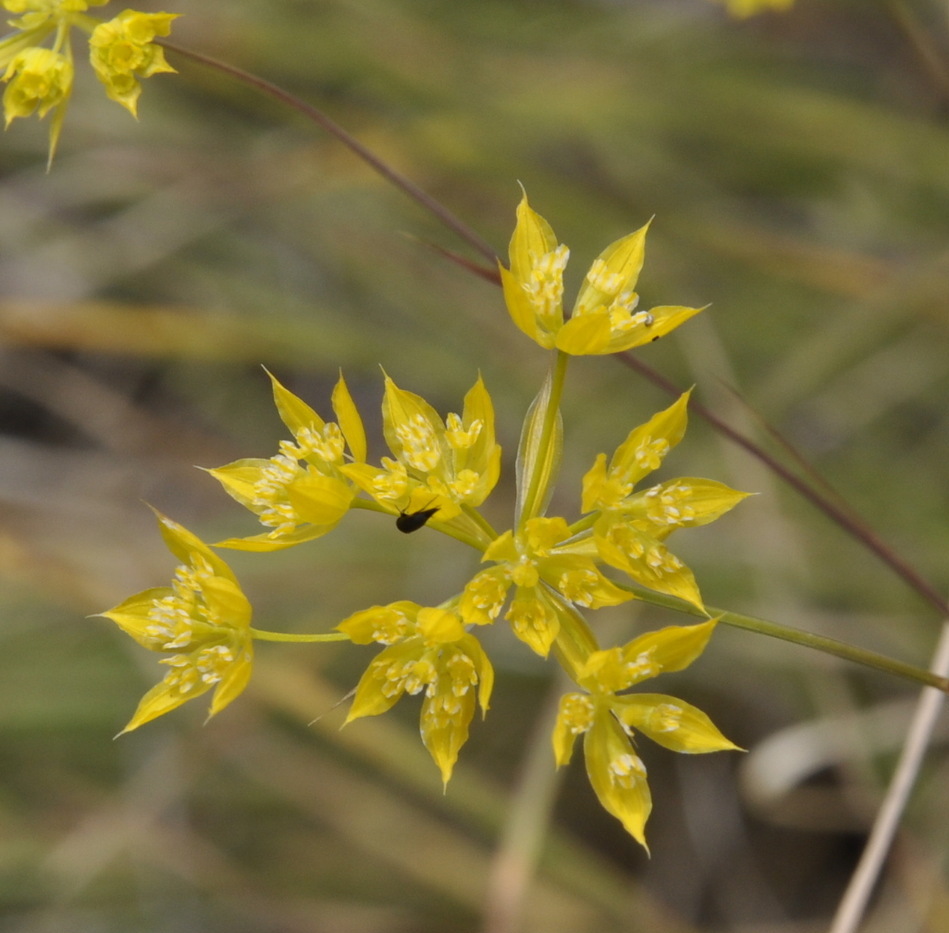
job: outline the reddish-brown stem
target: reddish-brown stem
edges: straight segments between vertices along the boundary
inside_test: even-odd
[[[922,597],[943,614],[947,611],[947,601],[936,589],[884,543],[866,523],[849,509],[843,507],[803,480],[760,446],[723,421],[693,396],[689,404],[690,411],[700,415],[719,432],[763,463],[773,472],[877,556]],[[672,396],[678,396],[683,391],[668,379],[629,353],[616,354],[620,361]]]
[[[430,213],[494,265],[498,258],[494,249],[478,234],[447,208],[410,180],[386,163],[319,109],[309,104],[277,85],[244,70],[165,40],[155,40],[163,47],[193,61],[229,75],[277,100],[304,115],[329,133],[383,177]]]

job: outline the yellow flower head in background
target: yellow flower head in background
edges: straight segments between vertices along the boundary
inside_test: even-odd
[[[165,60],[163,50],[152,42],[156,36],[169,36],[172,21],[178,15],[164,13],[148,14],[126,10],[111,21],[97,25],[90,39],[90,58],[92,66],[110,98],[128,109],[133,116],[137,116],[137,102],[141,92],[140,80],[157,73],[175,71]]]
[[[153,43],[156,36],[167,36],[176,14],[160,13],[148,14],[127,10],[105,24],[87,14],[88,8],[103,5],[110,0],[2,0],[2,8],[19,16],[8,21],[15,31],[0,39],[0,79],[7,84],[3,97],[4,119],[7,126],[15,119],[37,113],[41,119],[52,110],[49,141],[49,163],[55,152],[73,85],[74,69],[71,35],[74,28],[89,35],[91,64],[110,98],[123,105],[134,115],[141,89],[139,80],[157,73],[175,71],[165,61],[162,49]]]
[[[652,806],[645,765],[636,753],[633,737],[637,731],[670,750],[691,754],[741,749],[722,735],[704,712],[677,698],[663,694],[619,693],[661,673],[679,671],[687,667],[702,653],[716,625],[716,619],[699,625],[669,627],[637,637],[626,645],[591,653],[576,680],[585,691],[563,695],[551,741],[558,766],[569,763],[576,737],[584,735],[584,754],[589,781],[604,808],[623,823],[624,828],[645,848],[645,825]]]
[[[143,646],[154,651],[171,653],[161,662],[170,668],[164,679],[144,696],[133,716],[121,732],[129,732],[214,688],[209,717],[218,713],[243,691],[250,677],[253,658],[250,605],[230,568],[190,531],[157,512],[161,533],[169,550],[181,561],[171,585],[145,590],[101,615],[110,619]]]
[[[594,261],[586,275],[569,320],[564,320],[563,297],[563,275],[569,255],[568,247],[559,243],[549,223],[530,207],[525,192],[517,209],[517,222],[509,247],[509,269],[498,263],[507,307],[515,325],[545,349],[557,349],[572,355],[610,354],[630,349],[650,342],[670,332],[703,309],[678,306],[659,306],[647,311],[637,309],[639,297],[635,290],[644,259],[645,240],[649,224],[611,244]]]

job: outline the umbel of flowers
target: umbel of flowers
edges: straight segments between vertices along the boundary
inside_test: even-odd
[[[270,632],[251,626],[251,606],[226,563],[194,535],[160,514],[161,534],[180,563],[172,585],[144,591],[104,614],[143,645],[165,655],[166,677],[147,693],[124,731],[128,731],[212,689],[211,716],[238,696],[250,678],[254,640],[309,641],[345,640],[380,647],[357,685],[346,722],[385,712],[406,695],[421,695],[421,736],[447,785],[476,711],[488,711],[495,674],[477,634],[502,619],[532,652],[558,662],[577,686],[563,697],[552,739],[555,762],[566,765],[580,735],[590,782],[601,803],[643,845],[651,803],[646,770],[635,741],[640,734],[673,751],[696,754],[736,748],[702,712],[672,695],[628,691],[646,679],[685,668],[703,652],[717,620],[646,633],[621,646],[602,647],[587,618],[589,611],[630,601],[642,588],[681,599],[704,611],[694,575],[667,546],[674,531],[712,522],[746,496],[713,480],[688,477],[644,484],[686,433],[688,393],[629,432],[611,455],[596,454],[580,485],[581,515],[571,518],[547,513],[561,458],[563,434],[559,405],[570,355],[615,353],[660,338],[701,309],[663,305],[639,311],[636,284],[643,263],[646,226],[607,247],[588,270],[571,315],[564,316],[562,279],[568,252],[524,197],[518,208],[508,267],[500,267],[506,304],[516,326],[552,355],[550,372],[524,418],[516,461],[516,498],[511,528],[496,530],[479,510],[497,483],[502,468],[490,394],[479,376],[464,398],[460,412],[442,416],[422,398],[384,377],[383,432],[390,455],[371,461],[362,418],[341,375],[332,394],[333,420],[327,421],[271,375],[275,405],[289,435],[270,459],[245,459],[208,471],[232,497],[257,518],[263,531],[216,545],[257,553],[295,546],[332,532],[354,508],[376,512],[407,532],[430,528],[472,548],[481,557],[465,587],[427,607],[404,599],[357,610],[328,633],[303,635]]]
[[[135,115],[141,89],[140,80],[158,73],[175,71],[165,61],[163,50],[152,40],[169,35],[172,21],[178,14],[124,11],[109,21],[102,21],[88,14],[88,8],[106,5],[110,0],[0,0],[5,10],[16,15],[6,21],[13,31],[0,39],[0,69],[6,86],[3,96],[4,119],[7,127],[15,119],[37,113],[41,119],[50,113],[49,160],[53,158],[73,87],[74,65],[72,34],[77,31],[87,37],[90,63],[108,96]]]

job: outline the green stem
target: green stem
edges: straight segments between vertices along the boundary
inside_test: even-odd
[[[590,655],[599,648],[596,638],[582,615],[570,604],[560,598],[558,594],[550,594],[550,599],[560,620],[561,627],[553,646],[554,653],[565,672],[574,682],[578,680],[579,672]]]
[[[723,624],[779,639],[819,651],[867,667],[949,693],[949,679],[918,667],[895,660],[889,657],[830,638],[758,618],[711,607],[704,611],[680,599],[653,591],[635,584],[623,583],[618,585],[634,594],[637,598],[652,604],[702,618],[715,617]]]
[[[526,494],[519,520],[520,525],[538,514],[546,491],[542,487],[542,477],[548,476],[549,449],[555,435],[560,404],[569,356],[562,351],[558,351],[551,371],[551,386],[544,413],[544,418]]]
[[[303,643],[349,641],[349,636],[339,632],[320,634],[300,634],[273,632],[258,629],[251,627],[250,632],[254,639],[263,641]]]

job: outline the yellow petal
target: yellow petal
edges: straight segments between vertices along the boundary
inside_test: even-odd
[[[327,531],[341,520],[348,511],[354,496],[352,488],[338,478],[311,472],[291,481],[286,488],[286,493],[290,502],[301,521],[323,526],[330,526]]]
[[[272,383],[274,402],[281,419],[294,437],[300,432],[306,429],[320,432],[326,423],[309,405],[283,386],[274,375],[265,369]]]
[[[694,754],[728,750],[742,750],[723,735],[704,712],[680,699],[660,694],[633,694],[616,698],[613,707],[615,713],[626,726],[641,732],[660,745],[676,752]]]
[[[633,429],[622,444],[618,447],[610,461],[609,473],[621,478],[624,483],[635,485],[641,478],[659,467],[668,452],[680,442],[687,428],[687,406],[691,393],[691,389],[684,393],[669,407],[655,414],[645,423]]]
[[[536,259],[556,249],[557,239],[549,223],[530,207],[526,193],[522,188],[523,195],[516,212],[516,226],[509,245],[510,268],[513,275],[522,281],[526,281],[532,272]]]
[[[707,305],[699,308],[680,306],[657,306],[648,311],[631,314],[629,320],[623,324],[614,324],[613,333],[606,350],[601,352],[614,353],[627,350],[650,343],[666,335],[697,314],[706,309]]]
[[[703,623],[685,626],[669,626],[654,632],[649,632],[629,642],[623,649],[624,656],[631,661],[641,656],[647,656],[655,669],[647,676],[655,676],[660,673],[679,671],[687,667],[701,655],[713,633],[718,622],[717,618]],[[645,678],[637,678],[629,681],[628,686]]]
[[[574,316],[567,320],[556,336],[555,343],[556,348],[571,355],[596,355],[614,352],[610,347],[613,334],[610,317],[606,311],[588,313],[581,316]]]
[[[593,262],[579,293],[571,320],[585,315],[611,303],[618,295],[634,291],[644,260],[645,240],[651,221],[638,230],[610,244]]]
[[[420,732],[425,745],[440,770],[444,786],[449,781],[460,750],[467,740],[475,706],[474,692],[469,692],[460,697],[454,696],[448,684],[444,690],[439,681],[439,688],[433,695],[425,697],[420,718]]]
[[[586,733],[584,740],[585,761],[589,780],[602,806],[622,823],[625,829],[648,851],[645,840],[645,825],[651,811],[652,803],[644,765],[636,754],[628,737],[607,709],[598,712],[592,728]]]
[[[341,373],[339,379],[334,389],[332,397],[332,405],[338,419],[338,423],[352,455],[356,462],[365,461],[367,450],[366,438],[362,420]]]
[[[386,375],[383,405],[383,428],[387,444],[395,457],[407,466],[422,474],[434,473],[443,479],[447,479],[445,463],[449,461],[450,450],[445,435],[445,426],[441,418],[431,405],[418,395],[401,389]]]

